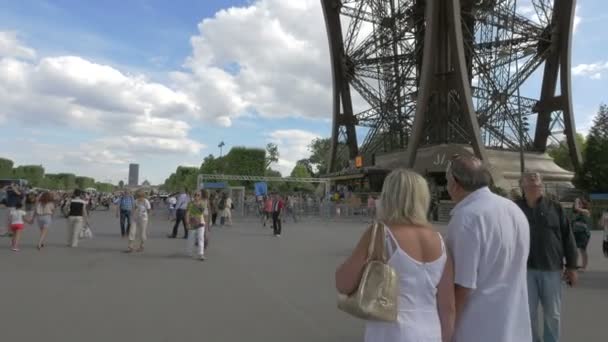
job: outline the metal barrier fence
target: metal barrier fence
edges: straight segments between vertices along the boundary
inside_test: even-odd
[[[349,218],[361,218],[363,221],[369,219],[373,214],[373,210],[368,209],[366,204],[361,204],[355,205],[347,203],[341,202],[326,201],[316,198],[303,201],[297,201],[292,207],[288,206],[284,209],[284,216],[286,220],[295,219],[319,218],[326,219]],[[258,203],[249,201],[244,203],[244,209],[243,213],[245,217],[259,217],[261,221],[264,215]]]

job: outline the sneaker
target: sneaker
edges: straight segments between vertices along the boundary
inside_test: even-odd
[[[19,248],[15,247],[14,247],[10,249],[13,251],[16,252],[20,251],[19,250]]]
[[[199,260],[201,261],[205,261],[206,259],[206,257],[204,256],[199,256]]]

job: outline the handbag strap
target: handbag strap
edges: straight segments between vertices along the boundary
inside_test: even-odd
[[[373,222],[372,227],[370,241],[368,248],[367,258],[366,263],[367,263],[373,260],[382,261],[380,262],[386,263],[386,259],[385,242],[384,244],[385,239],[384,224],[380,222]],[[379,256],[375,256],[373,252],[379,253]]]

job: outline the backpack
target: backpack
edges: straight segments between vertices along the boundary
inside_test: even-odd
[[[572,228],[573,232],[576,233],[586,232],[589,230],[587,221],[584,215],[579,214],[577,215],[576,215],[574,221],[573,219]]]
[[[218,209],[220,210],[224,210],[226,205],[226,201],[225,198],[222,198],[219,203],[218,205]]]

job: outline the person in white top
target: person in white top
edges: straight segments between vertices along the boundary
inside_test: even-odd
[[[457,321],[453,342],[523,342],[532,340],[528,301],[527,278],[527,263],[530,245],[530,230],[526,216],[514,202],[494,194],[488,188],[492,181],[490,172],[479,159],[469,156],[455,156],[450,162],[446,172],[448,193],[456,204],[452,211],[452,216],[448,226],[448,246],[454,259]]]
[[[608,258],[608,209],[604,209],[600,222],[600,226],[602,227],[604,232],[603,247],[602,246],[603,252],[605,257]]]
[[[139,190],[136,194],[136,199],[134,205],[134,224],[129,233],[129,245],[126,252],[131,253],[135,251],[140,252],[144,251],[144,244],[147,239],[148,213],[151,208],[151,204],[145,197],[145,191]],[[136,239],[139,239],[139,247],[135,249]]]
[[[8,225],[13,234],[11,242],[11,247],[12,251],[19,252],[19,247],[18,247],[21,235],[21,231],[24,229],[25,217],[27,213],[22,208],[22,203],[16,203],[15,207],[9,209],[8,220]]]
[[[385,224],[388,264],[394,268],[399,278],[398,317],[396,322],[367,321],[364,338],[366,342],[450,342],[452,338],[455,316],[453,265],[444,245],[442,237],[427,220],[427,213],[430,203],[430,195],[427,182],[423,177],[409,170],[399,169],[390,173],[385,180],[378,204],[378,219]],[[366,260],[371,231],[367,229],[351,256],[336,270],[336,288],[341,294],[350,295],[357,289]]]

